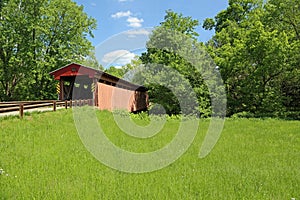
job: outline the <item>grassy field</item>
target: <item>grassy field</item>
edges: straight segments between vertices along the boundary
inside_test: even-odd
[[[103,165],[86,150],[77,134],[71,110],[58,110],[60,111],[37,114],[31,114],[21,120],[16,117],[0,118],[0,168],[4,170],[0,176],[0,199],[252,199],[276,199],[280,200],[295,198],[300,200],[300,121],[288,121],[272,119],[227,119],[221,137],[212,152],[202,160],[198,158],[199,150],[209,124],[209,120],[201,120],[198,133],[193,143],[186,153],[171,165],[158,171],[142,174],[132,174],[120,172]],[[168,120],[162,132],[150,139],[135,139],[122,133],[115,124],[112,115],[108,112],[98,112],[97,115],[100,121],[106,124],[103,128],[111,140],[117,145],[129,150],[140,152],[154,150],[163,146],[171,140],[179,124],[178,119]],[[139,124],[146,124],[148,123],[138,119]]]

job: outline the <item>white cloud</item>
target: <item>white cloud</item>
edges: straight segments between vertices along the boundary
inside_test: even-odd
[[[121,11],[111,15],[111,17],[117,19],[125,17],[127,17],[127,22],[128,22],[127,26],[134,28],[138,28],[142,26],[142,23],[145,21],[141,18],[133,17],[133,13],[130,11],[123,12]]]
[[[96,7],[98,5],[95,3],[91,3],[92,8],[93,7]]]
[[[125,12],[118,12],[110,16],[113,18],[118,18],[116,19],[124,17],[129,17],[133,14],[129,11]]]
[[[116,66],[122,66],[127,64],[131,62],[131,60],[135,58],[136,55],[135,54],[130,52],[131,51],[123,50],[117,50],[108,53],[103,56],[102,61],[103,63],[108,64],[112,64]]]
[[[139,37],[149,36],[150,35],[152,31],[151,30],[141,29],[133,29],[135,30],[130,30],[125,33],[129,36],[128,37],[132,38]]]
[[[134,30],[130,30],[125,33],[128,35],[148,35],[152,32],[150,30],[142,29],[138,29]]]
[[[127,2],[132,1],[134,0],[117,0],[120,2]]]
[[[127,20],[128,24],[129,22],[128,26],[134,28],[138,28],[142,26],[142,22],[144,22],[144,20],[142,19],[137,19],[139,18],[129,16]]]

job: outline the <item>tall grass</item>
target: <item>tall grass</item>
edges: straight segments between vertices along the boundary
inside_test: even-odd
[[[117,171],[102,164],[91,155],[84,147],[76,131],[71,110],[58,110],[60,111],[29,115],[22,120],[15,117],[0,119],[0,166],[3,170],[0,176],[0,199],[279,199],[300,199],[300,122],[269,119],[264,120],[256,119],[227,119],[220,139],[211,153],[204,159],[198,159],[199,150],[209,124],[209,120],[202,120],[195,140],[186,153],[174,163],[163,169],[154,172],[142,174],[130,174]],[[116,145],[128,150],[138,152],[151,151],[162,147],[172,139],[179,125],[179,119],[169,119],[161,132],[154,137],[145,140],[133,138],[123,133],[114,122],[112,114],[108,112],[97,112],[97,117],[102,123],[106,134]],[[133,120],[142,125],[148,124],[147,119],[137,118]]]

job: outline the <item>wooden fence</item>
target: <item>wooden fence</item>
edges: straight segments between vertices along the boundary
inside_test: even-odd
[[[74,106],[82,106],[87,105],[92,106],[93,104],[93,100],[91,99],[86,99],[84,100],[76,100],[66,101],[53,100],[33,101],[20,101],[4,102],[0,102],[0,113],[7,113],[17,111],[19,111],[19,116],[22,118],[24,115],[24,111],[32,109],[48,107],[48,108],[52,108],[53,111],[56,111],[57,107],[71,108]]]

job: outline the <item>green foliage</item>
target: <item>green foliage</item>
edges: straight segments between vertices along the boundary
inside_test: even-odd
[[[71,62],[80,62],[88,55],[92,47],[91,44],[87,39],[88,35],[92,36],[91,31],[96,27],[96,23],[94,19],[87,16],[83,11],[83,7],[78,5],[70,0],[53,0],[49,1],[45,0],[32,1],[34,0],[22,1],[13,0],[3,3],[0,12],[0,92],[0,100],[50,99],[54,98],[55,92],[55,83],[48,73]]]
[[[194,31],[199,22],[189,17],[185,17],[181,14],[176,13],[168,10],[165,17],[165,21],[153,31],[147,44],[147,52],[141,55],[141,59],[144,65],[140,71],[139,78],[148,89],[150,100],[153,103],[159,104],[163,106],[167,114],[188,114],[200,112],[202,116],[211,116],[211,95],[217,94],[217,90],[210,92],[208,86],[213,86],[217,82],[214,71],[215,67],[210,61],[205,53],[203,44],[198,42],[196,38],[199,35]]]
[[[203,27],[209,30],[214,27],[216,33],[213,37],[207,44],[207,48],[216,63],[220,68],[221,75],[226,85],[228,102],[228,115],[243,112],[247,112],[264,115],[268,112],[270,116],[275,116],[287,110],[296,110],[300,108],[299,88],[299,36],[298,38],[300,15],[299,2],[294,0],[285,1],[275,0],[266,2],[253,0],[231,0],[227,9],[220,12],[214,19],[206,19]]]
[[[96,160],[91,153],[86,150],[76,131],[73,118],[72,109],[26,116],[21,120],[17,118],[11,118],[0,121],[0,150],[1,154],[0,167],[4,171],[0,176],[0,195],[2,199],[250,199],[284,199],[299,198],[300,179],[299,168],[300,162],[299,153],[300,149],[299,126],[300,121],[291,121],[268,119],[227,119],[220,139],[210,154],[204,159],[198,159],[199,148],[209,126],[209,119],[200,120],[200,125],[197,136],[188,151],[180,158],[168,167],[151,173],[139,174],[133,174],[123,173],[108,167]],[[131,137],[119,129],[111,113],[104,111],[96,111],[98,120],[107,136],[115,145],[133,152],[147,152],[156,150],[166,145],[171,141],[179,127],[181,121],[175,119],[167,121],[163,129],[155,137],[147,139],[139,139]],[[138,120],[146,125],[148,121]]]
[[[122,78],[124,76],[125,72],[124,67],[120,68],[119,68],[112,66],[105,70],[105,72],[109,74],[110,74],[119,78]]]
[[[244,111],[242,112],[233,114],[233,115],[230,117],[234,119],[245,118],[253,118],[254,116],[254,114],[253,113],[249,113],[249,112]]]
[[[133,70],[139,67],[142,63],[138,56],[135,56],[135,58],[131,60],[131,62],[119,68],[114,66],[111,66],[107,69],[104,71],[119,78],[127,78],[127,76],[130,76]]]
[[[165,21],[160,23],[162,28],[163,27],[174,32],[174,31],[193,38],[195,39],[195,38],[200,35],[195,31],[195,27],[199,24],[198,20],[195,20],[190,17],[184,17],[180,12],[179,14],[171,10],[167,10],[164,19]]]
[[[214,19],[210,18],[206,18],[204,21],[203,26],[202,27],[207,30],[211,30],[215,27],[215,23]]]

